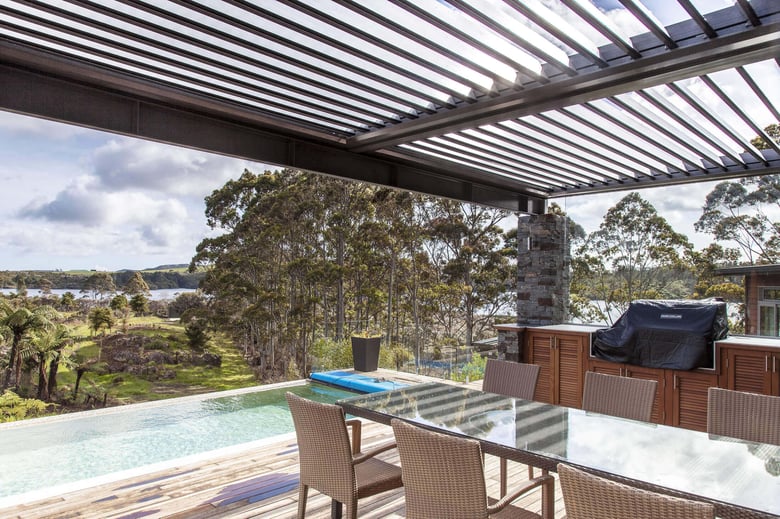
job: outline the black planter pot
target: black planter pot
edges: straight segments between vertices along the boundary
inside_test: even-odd
[[[378,367],[379,352],[381,337],[353,337],[351,338],[353,361],[355,371],[376,371]]]

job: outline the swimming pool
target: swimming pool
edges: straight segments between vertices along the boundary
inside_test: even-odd
[[[295,431],[284,396],[287,390],[314,401],[331,402],[355,394],[335,387],[298,381],[294,382],[105,409],[10,423],[0,425],[0,506],[6,506],[27,500],[85,487],[95,482],[95,478],[105,481],[127,477],[134,473],[162,468],[165,462],[232,448],[250,448],[265,439]]]

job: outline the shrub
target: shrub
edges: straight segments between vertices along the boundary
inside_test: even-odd
[[[47,407],[46,403],[40,400],[29,398],[23,398],[12,391],[6,390],[0,397],[0,422],[10,422],[39,416],[45,413]]]

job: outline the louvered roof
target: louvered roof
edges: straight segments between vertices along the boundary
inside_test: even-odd
[[[487,0],[307,0],[247,1],[5,0],[0,3],[0,109],[251,159],[526,212],[542,212],[548,199],[570,195],[780,172],[780,149],[764,131],[767,121],[780,121],[780,0],[738,0],[730,7],[714,10],[722,1],[676,0],[683,20],[668,26],[638,0]],[[759,150],[749,141],[758,134],[771,143],[769,150]],[[626,26],[638,28],[635,35],[625,35]]]

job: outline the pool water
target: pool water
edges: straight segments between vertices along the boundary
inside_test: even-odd
[[[355,394],[322,384],[279,384],[271,389],[262,387],[120,407],[56,417],[30,420],[0,425],[0,504],[4,504],[8,497],[128,470],[235,446],[294,432],[294,428],[284,395],[288,391],[319,402],[331,402]]]

